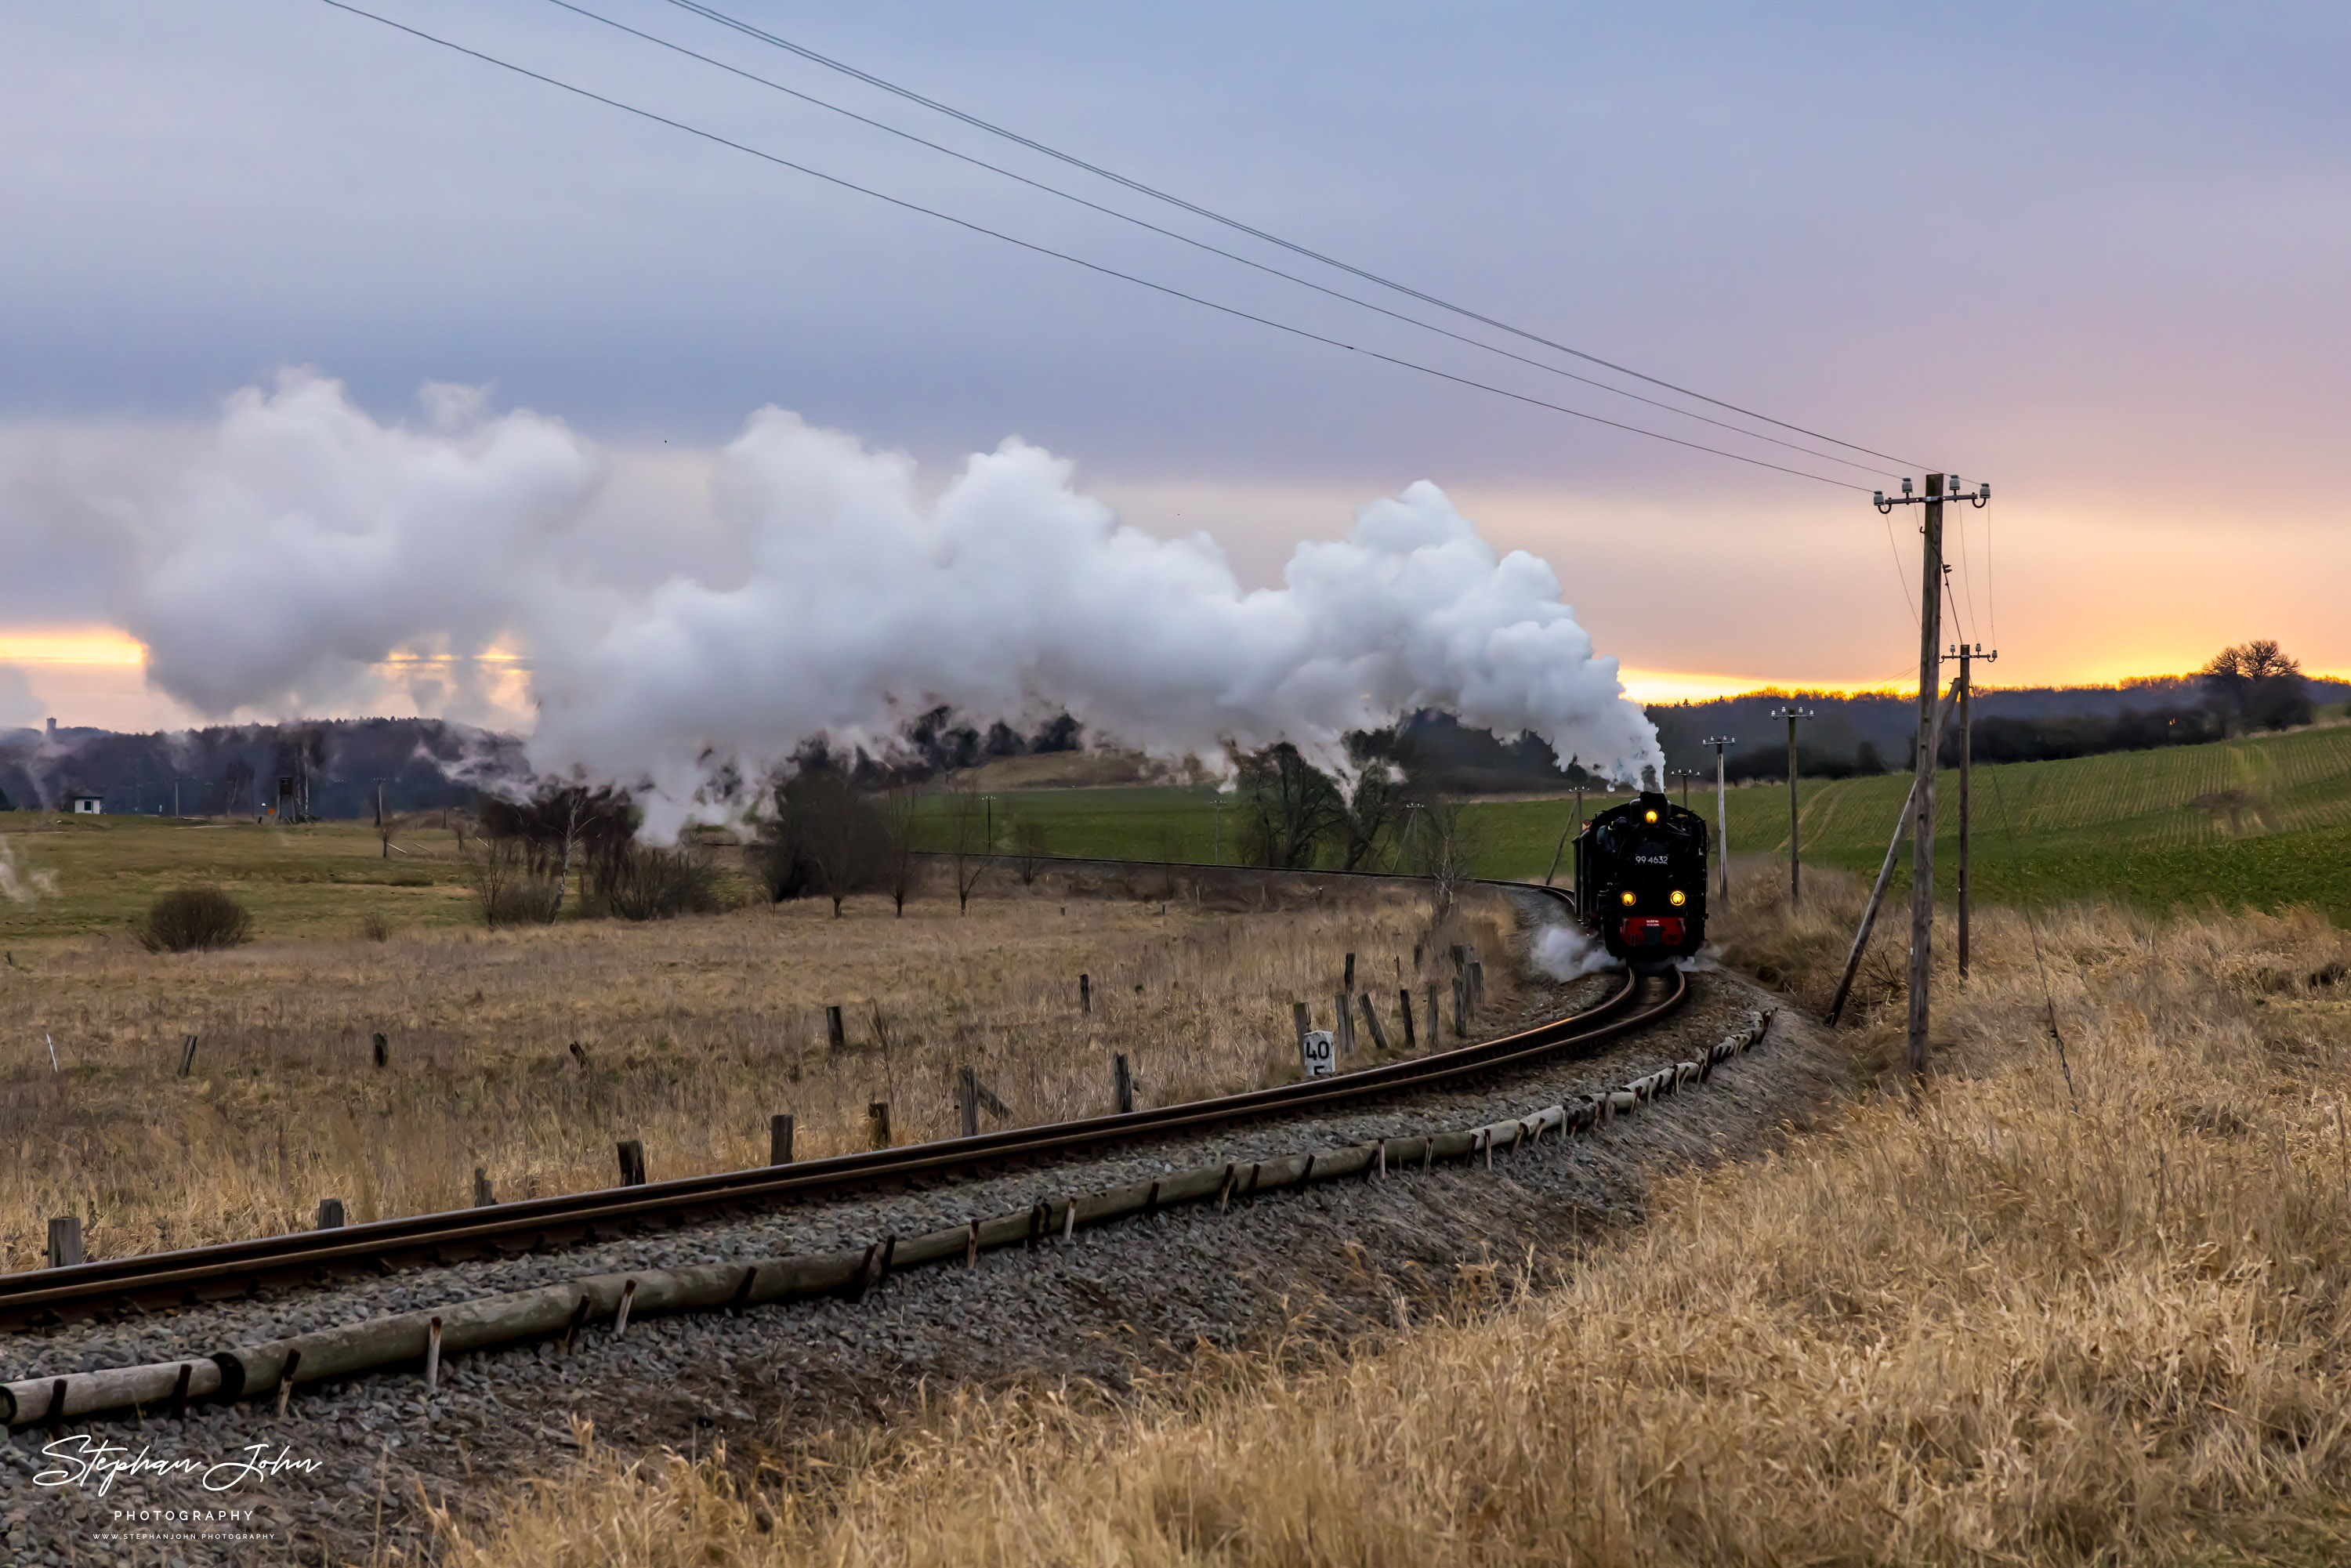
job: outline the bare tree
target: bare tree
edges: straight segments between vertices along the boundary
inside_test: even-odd
[[[1018,818],[1013,821],[1011,832],[1016,869],[1023,886],[1033,886],[1042,864],[1050,854],[1047,832],[1042,823],[1027,818]]]
[[[779,815],[806,872],[808,888],[831,901],[835,917],[840,917],[846,896],[883,883],[887,858],[887,830],[880,812],[860,796],[847,774],[828,768],[803,771],[778,790]]]
[[[920,863],[916,855],[916,799],[911,789],[893,788],[885,798],[881,810],[883,831],[884,880],[897,916],[903,918],[904,904],[916,886]]]
[[[2258,639],[2220,651],[2198,673],[2200,681],[2229,725],[2282,729],[2311,722],[2315,714],[2298,660],[2285,654],[2276,640]]]
[[[1282,742],[1241,758],[1238,764],[1244,816],[1242,830],[1244,855],[1260,865],[1280,869],[1302,869],[1313,866],[1322,840],[1340,828],[1346,811],[1336,784],[1309,763],[1290,743]]]
[[[1374,760],[1365,765],[1345,800],[1338,821],[1343,852],[1344,870],[1369,869],[1376,865],[1376,852],[1383,841],[1401,827],[1405,803],[1402,781],[1396,770],[1385,761]]]
[[[946,790],[946,811],[950,829],[951,854],[959,913],[967,913],[968,899],[985,871],[992,846],[985,841],[989,834],[987,805],[967,778],[950,779]]]
[[[1416,860],[1421,873],[1431,881],[1437,918],[1441,919],[1454,908],[1461,888],[1474,878],[1474,863],[1481,847],[1477,829],[1459,800],[1446,797],[1434,797],[1421,802],[1422,825],[1416,834]]]

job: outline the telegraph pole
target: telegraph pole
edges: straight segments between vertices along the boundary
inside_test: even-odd
[[[1718,902],[1727,910],[1728,888],[1727,789],[1724,754],[1727,747],[1737,743],[1735,737],[1714,737],[1702,739],[1699,744],[1713,747],[1717,751],[1718,813],[1718,844],[1719,866]]]
[[[1571,833],[1580,831],[1582,817],[1583,784],[1579,782],[1574,785],[1574,811],[1564,826],[1554,851],[1554,854],[1542,885],[1551,886],[1566,841]]]
[[[1912,496],[1910,480],[1903,479],[1901,497],[1891,499],[1877,492],[1873,502],[1884,513],[1896,505],[1924,504],[1920,622],[1920,673],[1912,812],[1913,911],[1907,979],[1907,1029],[1906,1064],[1914,1077],[1923,1077],[1928,1063],[1931,966],[1937,719],[1940,656],[1940,602],[1943,578],[1942,531],[1946,476],[1926,475],[1924,497]],[[1980,507],[1989,500],[1989,486],[1963,497]],[[1949,489],[1952,498],[1961,498],[1954,478]]]
[[[1799,763],[1796,727],[1798,721],[1817,716],[1813,711],[1799,709],[1792,704],[1773,712],[1770,716],[1787,720],[1788,728],[1788,783],[1790,815],[1791,905],[1792,909],[1800,901],[1799,818],[1798,778]]]
[[[1970,974],[1970,922],[1971,894],[1970,831],[1971,734],[1973,695],[1971,662],[1975,660],[1995,661],[1999,653],[1960,642],[1955,650],[1959,667],[1960,716],[1959,776],[1959,804],[1957,893],[1957,956],[1959,978],[1964,982]]]

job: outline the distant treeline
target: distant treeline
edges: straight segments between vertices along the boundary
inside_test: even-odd
[[[1974,707],[1972,752],[1976,761],[2043,760],[2212,741],[2235,734],[2311,723],[2318,706],[2351,701],[2351,683],[2305,677],[2274,643],[2259,641],[2224,650],[2195,674],[2128,680],[2111,685],[1979,690]],[[1835,778],[1909,768],[1916,745],[1917,703],[1907,695],[1764,692],[1708,701],[1648,706],[1646,715],[1656,725],[1669,770],[1686,769],[1711,779],[1716,759],[1702,737],[1726,734],[1739,739],[1725,758],[1725,771],[1732,779],[1785,777],[1787,722],[1772,714],[1792,705],[1815,716],[1799,722],[1799,768],[1808,777]],[[1956,764],[1959,745],[1955,732],[1944,735],[1938,759]]]
[[[303,810],[314,817],[348,819],[372,815],[380,779],[387,809],[396,812],[471,805],[481,786],[525,773],[521,745],[516,738],[436,719],[367,718],[137,734],[65,727],[53,735],[25,729],[0,736],[0,809],[67,810],[77,795],[96,795],[107,814],[181,814],[190,816],[259,816],[277,805],[279,779],[291,779]]]

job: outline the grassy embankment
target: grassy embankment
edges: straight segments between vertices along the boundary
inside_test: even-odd
[[[2351,726],[2340,725],[2235,742],[1975,769],[1975,851],[1979,889],[1984,898],[2108,898],[2156,911],[2208,902],[2273,911],[2304,904],[2351,925]],[[998,827],[1018,815],[1042,822],[1056,853],[1188,860],[1235,859],[1238,814],[1228,801],[1219,831],[1213,789],[1168,787],[997,791]],[[1801,784],[1802,842],[1807,862],[1874,875],[1908,789],[1907,776]],[[1486,874],[1541,878],[1573,808],[1561,799],[1489,801],[1473,806]],[[1788,828],[1784,784],[1755,784],[1729,792],[1729,838],[1735,856],[1786,852]],[[1938,880],[1948,887],[1956,874],[1957,773],[1946,770],[1938,781]],[[1692,789],[1689,803],[1714,817],[1712,791]]]
[[[463,1565],[1043,1564],[1327,1568],[1363,1563],[2334,1563],[2351,1546],[2339,1502],[2351,1477],[2351,1158],[2342,1087],[2351,1071],[2351,937],[2311,917],[2189,917],[2165,924],[2076,905],[2045,921],[2036,950],[2014,915],[1985,911],[1970,988],[1942,977],[1940,1072],[1921,1097],[1869,1093],[1761,1165],[1662,1175],[1646,1225],[1603,1236],[1570,1277],[1318,1360],[1232,1359],[1122,1402],[1078,1389],[947,1396],[910,1427],[832,1443],[789,1431],[754,1458],[591,1455],[524,1495],[488,1538],[447,1530],[446,1554]],[[1860,890],[1829,876],[1792,922],[1759,875],[1724,931],[1737,956],[1817,993],[1840,951]],[[1898,1044],[1899,995],[1876,989],[1852,1038],[1863,1075]],[[2067,1048],[2062,1066],[2045,1027],[2043,960]]]
[[[538,1195],[610,1185],[618,1139],[643,1138],[655,1178],[764,1163],[770,1115],[791,1112],[803,1158],[863,1146],[867,1102],[886,1099],[899,1142],[952,1132],[956,1068],[971,1063],[1023,1123],[1107,1111],[1114,1051],[1133,1059],[1144,1104],[1252,1087],[1295,1073],[1290,1003],[1303,998],[1326,1016],[1345,952],[1373,978],[1411,970],[1416,945],[1472,940],[1484,950],[1498,1001],[1510,1002],[1504,913],[1481,904],[1458,931],[1430,935],[1424,900],[1391,893],[1266,908],[1132,890],[995,877],[963,917],[941,879],[896,919],[883,898],[854,898],[839,922],[819,900],[639,925],[604,919],[486,932],[452,860],[394,870],[389,885],[371,829],[337,824],[282,832],[117,818],[8,836],[20,884],[44,874],[58,890],[9,906],[0,1014],[0,1268],[33,1266],[51,1215],[80,1213],[94,1257],[303,1228],[324,1196],[345,1199],[355,1220],[464,1206],[480,1166],[503,1197]],[[199,877],[221,882],[256,909],[256,941],[228,952],[148,955],[126,928],[155,892]],[[846,1047],[827,1048],[825,1005],[846,1007]],[[371,1066],[370,1033],[390,1037],[391,1066]],[[200,1036],[193,1073],[179,1077],[180,1041]],[[367,914],[384,915],[389,939],[360,936]],[[1092,1013],[1078,1012],[1079,973],[1094,981]]]

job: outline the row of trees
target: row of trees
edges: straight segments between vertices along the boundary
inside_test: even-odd
[[[821,896],[838,916],[850,895],[886,894],[901,915],[921,880],[926,846],[944,862],[961,910],[990,865],[1008,859],[1024,884],[1033,883],[1051,847],[1042,823],[998,810],[966,777],[930,786],[927,807],[916,783],[811,747],[789,776],[771,786],[770,805],[747,862],[771,901]],[[1393,736],[1354,737],[1347,780],[1317,768],[1293,746],[1281,742],[1239,758],[1234,847],[1241,862],[1279,869],[1406,870],[1437,879],[1442,899],[1470,875],[1478,846],[1455,798],[1415,784]],[[526,799],[484,798],[469,860],[486,918],[492,925],[552,921],[576,898],[581,913],[642,920],[714,909],[721,903],[714,866],[693,847],[660,848],[636,842],[640,816],[626,794],[611,787],[549,784]]]
[[[561,915],[568,899],[577,898],[582,913],[640,921],[715,911],[723,904],[716,869],[690,846],[650,846],[635,841],[641,816],[627,794],[611,787],[556,784],[520,800],[486,795],[481,800],[468,864],[485,919],[491,925],[552,922]]]

